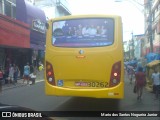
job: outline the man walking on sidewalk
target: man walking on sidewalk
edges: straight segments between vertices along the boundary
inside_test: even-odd
[[[154,73],[152,73],[153,89],[154,87],[155,93],[155,99],[158,99],[158,95],[160,91],[160,74],[157,69],[154,69]]]
[[[29,84],[29,80],[30,68],[29,64],[28,62],[26,66],[24,66],[24,73],[23,78],[24,76],[23,80],[24,78],[23,83],[27,80],[27,84]]]

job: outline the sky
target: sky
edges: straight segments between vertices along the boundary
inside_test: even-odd
[[[131,35],[132,31],[134,36],[135,35],[144,34],[144,15],[142,9],[143,7],[133,2],[133,0],[123,0],[123,2],[114,2],[114,0],[67,0],[69,4],[70,10],[73,15],[88,14],[112,14],[119,15],[122,17],[123,27],[123,40],[126,41],[130,40],[132,37],[132,33]]]

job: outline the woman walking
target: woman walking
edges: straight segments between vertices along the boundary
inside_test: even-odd
[[[13,64],[14,70],[14,83],[17,83],[18,73],[19,75],[19,69],[17,65],[15,64]]]
[[[13,79],[14,81],[14,68],[11,63],[9,69],[8,82],[9,84],[12,83],[14,84]]]
[[[144,68],[140,67],[138,69],[138,73],[137,71],[135,75],[136,81],[135,79],[135,84],[137,88],[137,100],[141,100],[141,99],[143,92],[143,87],[144,87],[146,82],[145,75],[143,71],[143,69]]]

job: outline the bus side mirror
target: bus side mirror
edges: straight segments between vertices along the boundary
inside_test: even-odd
[[[47,23],[45,23],[46,30],[47,29],[49,28],[49,24]]]

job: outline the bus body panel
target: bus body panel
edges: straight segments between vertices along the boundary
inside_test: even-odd
[[[114,19],[115,21],[114,34],[114,40],[113,44],[109,46],[97,47],[80,47],[76,48],[54,47],[51,42],[52,36],[50,33],[52,33],[52,24],[53,20],[50,21],[49,24],[50,27],[47,32],[46,46],[46,50],[45,61],[49,62],[52,65],[54,73],[54,77],[55,85],[51,85],[47,80],[47,76],[46,78],[47,73],[45,71],[45,91],[47,95],[68,96],[81,96],[86,97],[105,98],[109,98],[122,99],[124,96],[124,81],[123,58],[122,31],[122,25],[120,17],[110,16],[99,16],[95,15],[93,16],[87,16],[63,17],[58,19],[54,19],[54,21],[70,19],[77,18],[86,18],[93,17],[100,18],[102,17],[107,18],[109,17]],[[112,67],[116,62],[120,62],[121,64],[121,69],[120,82],[117,86],[111,87],[109,86],[110,82],[111,71]],[[60,80],[64,84],[62,85],[58,86],[58,84]],[[82,52],[83,50],[83,54],[79,54],[81,50]],[[91,82],[92,86],[88,86]],[[83,83],[82,86],[78,84]]]

